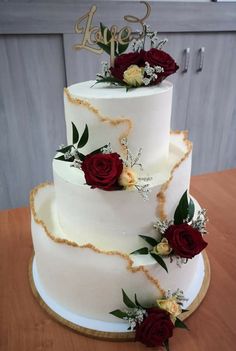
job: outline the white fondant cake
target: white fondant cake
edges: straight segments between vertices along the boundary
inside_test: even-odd
[[[168,273],[150,256],[134,256],[129,254],[144,244],[139,235],[149,233],[152,237],[152,228],[156,218],[173,218],[175,209],[182,195],[189,187],[191,168],[191,154],[192,146],[187,137],[186,132],[170,132],[170,124],[172,93],[172,83],[164,82],[154,87],[134,89],[128,92],[121,88],[112,88],[105,86],[92,86],[95,82],[84,82],[65,89],[65,114],[68,144],[72,144],[71,121],[75,124],[81,134],[86,124],[89,128],[89,143],[80,149],[85,155],[110,142],[112,149],[120,154],[126,154],[120,139],[127,138],[131,150],[137,151],[142,148],[142,163],[145,169],[140,174],[151,176],[150,187],[151,192],[148,200],[144,200],[136,189],[107,191],[100,189],[92,189],[87,185],[82,170],[71,166],[74,162],[64,162],[53,159],[54,185],[42,185],[31,192],[32,234],[35,253],[34,271],[38,286],[47,301],[74,315],[119,325],[125,323],[108,313],[118,308],[122,309],[121,288],[131,295],[137,294],[143,303],[152,303],[168,289],[183,289],[189,300],[184,307],[189,305],[197,295],[203,281],[204,269],[202,255],[197,255],[181,268],[167,258],[163,258],[168,268]],[[106,330],[117,330],[111,324]]]

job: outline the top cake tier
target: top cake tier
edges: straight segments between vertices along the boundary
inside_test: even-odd
[[[75,124],[79,132],[82,133],[87,123],[89,130],[89,143],[84,147],[83,152],[87,154],[111,142],[112,151],[122,154],[122,148],[121,141],[124,137],[128,139],[129,147],[135,154],[141,146],[142,150],[142,163],[147,172],[157,172],[162,164],[167,160],[169,152],[170,124],[172,99],[172,83],[165,81],[157,86],[145,87],[141,87],[137,89],[132,89],[127,92],[125,88],[113,87],[109,85],[101,84],[94,85],[95,81],[89,81],[73,85],[65,89],[64,94],[65,114],[68,144],[72,144],[72,134],[71,121]]]

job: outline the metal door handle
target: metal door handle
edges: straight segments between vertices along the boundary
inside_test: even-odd
[[[188,71],[189,62],[190,58],[190,48],[186,48],[183,53],[184,57],[183,69],[182,72],[185,73]]]
[[[203,70],[204,58],[205,51],[205,47],[201,47],[199,50],[199,64],[197,70],[197,72],[201,72]]]

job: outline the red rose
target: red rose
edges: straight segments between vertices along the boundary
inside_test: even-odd
[[[198,230],[185,223],[177,225],[172,225],[166,230],[165,235],[171,248],[173,249],[172,253],[184,258],[192,258],[196,255],[200,253],[208,244],[203,240],[202,235]]]
[[[152,81],[152,84],[156,84],[159,83],[168,76],[174,73],[178,70],[179,67],[170,55],[164,51],[153,48],[148,51],[144,53],[144,61],[149,63],[151,67],[152,66],[161,66],[164,70],[164,72],[159,73],[157,79],[154,81]]]
[[[113,153],[107,154],[99,153],[93,154],[93,153],[86,156],[83,162],[81,167],[85,175],[86,183],[93,188],[99,188],[105,190],[114,190],[122,188],[118,184],[118,179],[123,169],[123,165],[122,161],[117,153]]]
[[[140,51],[142,52],[133,52],[121,55],[116,57],[114,63],[114,67],[110,67],[111,73],[116,79],[123,80],[123,74],[126,69],[131,65],[137,65],[140,67],[144,66],[144,60],[143,56],[144,51]]]
[[[141,342],[147,346],[151,347],[155,347],[162,346],[165,341],[173,335],[174,324],[171,322],[169,313],[164,310],[157,308],[151,308],[147,310],[148,315],[141,324],[137,325],[135,333],[135,340]]]

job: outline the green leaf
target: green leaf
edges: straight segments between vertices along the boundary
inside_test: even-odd
[[[136,306],[143,308],[144,308],[139,302],[137,298],[137,296],[135,292],[135,302]]]
[[[126,86],[126,92],[127,92],[132,89],[135,88],[136,88],[138,87],[127,85]]]
[[[111,83],[115,84],[115,83],[123,86],[127,86],[127,84],[121,80],[118,79],[114,77],[102,77],[104,78],[99,78],[95,84],[103,82],[104,84],[104,82]]]
[[[118,43],[118,47],[117,47],[119,55],[126,51],[129,45],[129,41],[124,44]],[[127,30],[123,31],[122,32],[121,38],[124,39],[126,36],[127,38]]]
[[[125,44],[122,44],[118,43],[118,49],[119,55],[126,51],[129,45],[129,43]]]
[[[133,303],[122,288],[123,300],[124,304],[128,307],[131,308],[135,308],[137,307],[134,302]]]
[[[81,161],[85,161],[84,160],[86,156],[83,154],[79,152],[78,151],[78,155]]]
[[[103,38],[104,40],[104,33],[106,28],[107,30],[107,41],[110,41],[111,37],[111,32],[108,27],[104,25],[104,24],[100,22],[100,30]]]
[[[175,327],[189,330],[189,329],[184,322],[177,318],[176,317],[175,326]]]
[[[165,269],[168,274],[168,270],[166,265],[164,261],[161,256],[152,252],[150,253],[153,258]]]
[[[110,55],[110,45],[107,45],[99,41],[97,41],[97,45],[101,48],[108,54]]]
[[[147,247],[143,247],[143,248],[138,249],[130,253],[130,254],[134,254],[147,255],[149,253],[149,249]]]
[[[69,145],[60,149],[56,150],[57,152],[66,153],[68,151],[70,151],[73,145]]]
[[[77,143],[79,139],[79,134],[77,129],[74,123],[72,121],[72,136],[73,144]]]
[[[190,222],[193,218],[195,210],[195,206],[193,201],[190,197],[190,201],[188,207],[188,221]]]
[[[166,351],[169,351],[169,339],[168,339],[164,341],[163,345],[166,349]]]
[[[81,148],[85,146],[87,142],[89,137],[89,133],[87,123],[84,130],[84,131],[81,138],[80,139],[78,143],[77,148]]]
[[[181,312],[184,313],[190,311],[187,309],[181,309]]]
[[[65,161],[64,155],[62,155],[58,157],[55,157],[56,160],[60,160]]]
[[[127,313],[124,312],[120,310],[113,310],[115,311],[111,311],[110,314],[114,315],[114,316],[122,319],[126,317],[127,317]]]
[[[68,158],[70,159],[66,159],[65,160],[64,155],[62,155],[60,156],[55,158],[55,160],[59,160],[67,162],[72,162],[74,159],[74,157]]]
[[[158,244],[157,240],[151,237],[143,235],[138,235],[143,239],[149,244],[153,247],[157,245]]]
[[[181,198],[177,207],[175,211],[174,218],[174,224],[182,224],[185,218],[186,220],[188,216],[188,202],[187,189]]]

